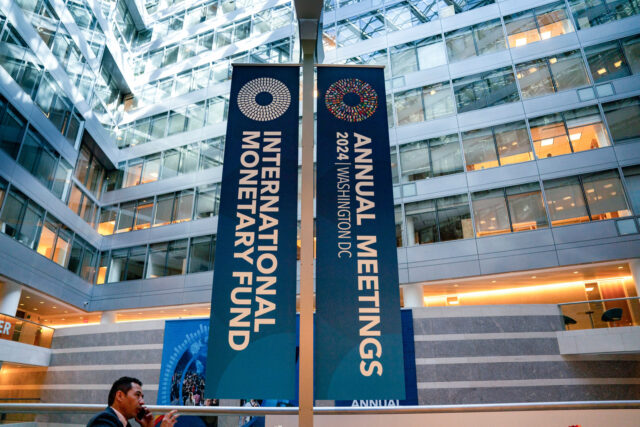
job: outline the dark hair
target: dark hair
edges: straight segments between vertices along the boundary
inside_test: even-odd
[[[121,391],[126,394],[132,387],[132,382],[142,386],[142,382],[139,379],[125,376],[120,378],[114,382],[110,390],[108,397],[108,406],[112,406],[115,400],[115,397],[118,391]]]

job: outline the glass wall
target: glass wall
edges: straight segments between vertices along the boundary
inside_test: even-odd
[[[457,109],[458,113],[466,112],[488,107],[517,101],[520,99],[518,93],[513,72],[511,67],[505,67],[496,70],[464,77],[453,80],[453,87],[457,104]]]
[[[467,194],[405,204],[406,225],[409,245],[430,243],[474,237]]]
[[[545,193],[552,225],[559,226],[595,220],[602,220],[630,216],[631,212],[627,203],[617,169],[589,174],[544,181]]]
[[[640,37],[636,36],[625,39],[613,41],[585,48],[585,52],[591,73],[594,79],[598,83],[603,82],[626,76],[640,72]]]
[[[573,25],[568,18],[564,1],[555,3],[520,12],[504,17],[504,20],[507,32],[509,47],[514,48],[524,46],[531,43],[552,38],[558,36],[575,31]]]
[[[129,123],[118,129],[116,136],[118,147],[122,148],[133,146],[180,133],[199,129],[204,126],[224,122],[226,118],[228,107],[228,95],[214,97],[179,109],[169,111]]]
[[[500,19],[495,19],[490,21],[485,22],[453,31],[445,34],[446,43],[449,60],[451,63],[472,57],[500,51],[506,49],[506,43]]]
[[[103,252],[100,257],[96,284],[112,283],[123,281],[146,279],[208,271],[212,271],[215,251],[215,235],[208,235],[170,241],[119,249]]]
[[[467,171],[479,170],[503,165],[523,162],[533,160],[533,154],[525,121],[511,123],[462,133],[462,138],[466,167]]]
[[[476,232],[476,236],[479,237],[544,228],[548,228],[548,223],[539,183],[533,183],[498,189],[478,192],[472,194],[472,202]]]
[[[219,183],[153,196],[137,200],[125,202],[115,205],[103,206],[100,211],[97,229],[101,235],[107,235],[138,230],[188,221],[215,216],[218,214],[220,193]]]
[[[445,82],[417,88],[395,93],[394,96],[394,102],[397,124],[401,125],[429,120],[451,115],[455,113],[450,84]]]
[[[537,158],[544,158],[605,147],[611,144],[603,123],[598,107],[594,106],[529,119],[532,138]]]
[[[5,98],[0,96],[0,147],[28,171],[59,199],[65,200],[68,194],[72,170],[71,166],[34,128],[27,124],[27,120],[10,105]]]
[[[427,69],[446,64],[447,63],[443,41],[440,35],[434,36],[394,46],[390,48],[391,58],[391,64],[394,76],[402,76],[415,71]]]
[[[633,166],[629,167],[623,168],[623,173],[625,180],[629,198],[635,215],[640,217],[640,166]]]
[[[524,99],[530,98],[573,88],[589,85],[590,83],[580,51],[576,50],[552,56],[522,63],[516,65],[517,77],[522,95]]]
[[[10,187],[7,192],[7,182],[0,178],[0,231],[63,267],[78,275],[87,281],[92,283],[95,278],[95,267],[97,250],[90,245],[48,212],[17,189]]]
[[[614,142],[619,143],[631,142],[640,138],[640,98],[630,98],[603,104],[604,113]]]
[[[636,0],[569,0],[573,15],[579,29],[584,29],[620,19],[640,13],[640,3]]]
[[[402,182],[409,182],[422,179],[462,172],[463,169],[458,136],[454,134],[441,137],[418,141],[402,145],[399,148],[400,157],[401,177]]]

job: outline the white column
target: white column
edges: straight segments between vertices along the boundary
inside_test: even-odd
[[[114,311],[106,311],[102,313],[100,323],[103,324],[112,324],[116,323],[116,312]]]
[[[423,287],[420,283],[416,285],[411,285],[403,286],[403,297],[404,307],[406,308],[423,307]]]
[[[8,282],[0,282],[0,314],[3,314],[11,316],[15,316],[18,308],[21,296],[22,286],[14,283]]]
[[[407,242],[406,246],[412,246],[416,244],[415,239],[415,231],[414,222],[412,217],[405,217],[405,221],[407,234]]]
[[[637,296],[640,296],[640,261],[639,257],[634,259],[630,260],[629,265],[632,276],[635,283],[636,287]]]

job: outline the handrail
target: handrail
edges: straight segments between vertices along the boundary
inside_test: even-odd
[[[618,401],[584,401],[550,402],[504,403],[486,404],[440,405],[384,407],[314,407],[314,415],[392,414],[466,413],[473,412],[493,412],[583,409],[640,409],[640,400],[620,400]],[[146,407],[155,415],[164,414],[172,410],[178,410],[180,414],[196,416],[231,415],[248,415],[253,416],[276,415],[298,415],[298,407],[235,407],[223,406],[215,407],[193,406],[166,406],[150,405]],[[25,413],[34,414],[57,413],[96,413],[104,409],[106,405],[98,404],[30,403],[0,403],[0,413]]]
[[[568,305],[581,304],[588,303],[605,302],[616,301],[629,300],[640,299],[640,297],[625,297],[623,298],[614,298],[608,299],[594,300],[580,301],[574,302],[560,303],[556,304],[559,306]]]

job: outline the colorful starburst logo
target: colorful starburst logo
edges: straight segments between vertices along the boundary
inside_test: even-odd
[[[240,111],[247,117],[256,121],[270,121],[276,119],[284,114],[291,104],[291,96],[290,92],[284,83],[276,79],[264,77],[251,80],[240,89],[237,100]],[[266,95],[267,102],[258,102],[257,98],[262,95]]]
[[[351,122],[360,122],[365,120],[372,116],[377,109],[378,101],[378,97],[376,91],[367,83],[359,79],[352,78],[342,79],[332,84],[327,91],[325,97],[325,104],[329,111],[336,117],[343,120]],[[355,105],[345,102],[345,96],[352,95],[351,98],[359,97],[359,103],[354,103]]]

